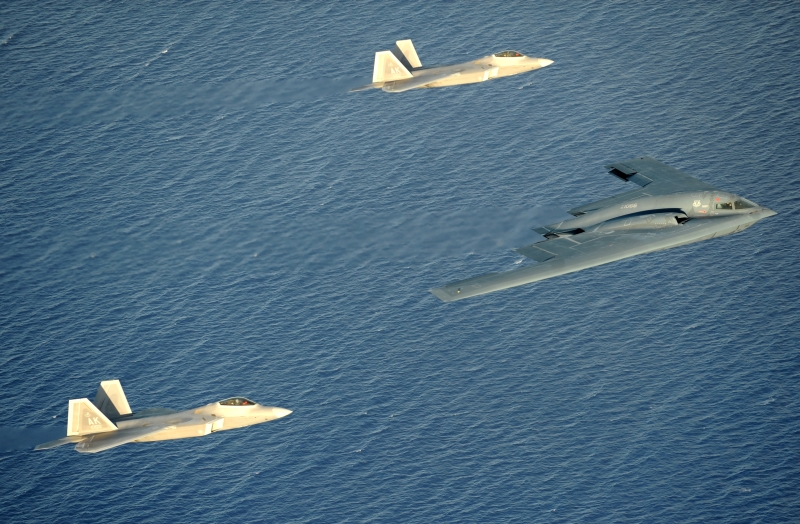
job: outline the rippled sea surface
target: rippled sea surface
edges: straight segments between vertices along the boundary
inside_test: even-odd
[[[0,20],[0,521],[11,522],[785,522],[800,519],[800,380],[798,282],[800,183],[800,5],[796,3],[553,2],[531,3],[193,3],[30,2],[3,3]],[[743,233],[627,260],[531,285],[451,304],[440,303],[427,289],[458,279],[528,263],[510,250],[539,239],[529,228],[580,204],[630,189],[602,169],[606,163],[646,154],[779,212]],[[238,394],[295,411],[283,420],[197,439],[128,445],[95,455],[78,454],[70,446],[34,453],[33,444],[63,435],[69,398],[92,397],[100,380],[120,378],[132,406],[185,409]],[[477,85],[394,94],[346,89],[370,82],[374,53],[411,37],[424,65],[464,61],[508,48],[556,61],[541,71]]]

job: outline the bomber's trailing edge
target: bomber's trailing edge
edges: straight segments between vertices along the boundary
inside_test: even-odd
[[[627,182],[634,182],[641,188],[568,210],[576,218],[534,229],[546,239],[515,251],[540,263],[501,273],[493,273],[463,280],[430,291],[445,303],[542,280],[650,252],[663,250],[742,231],[762,219],[777,213],[734,194],[716,188],[652,158],[644,156],[609,165],[610,173]]]
[[[528,57],[516,51],[504,51],[472,61],[454,65],[431,67],[423,67],[411,40],[399,40],[391,51],[381,51],[376,53],[375,58],[372,83],[352,90],[356,91],[373,88],[379,88],[387,92],[401,92],[418,88],[432,88],[482,82],[496,78],[520,74],[550,65],[554,61],[544,58],[536,58]]]
[[[48,449],[66,444],[75,443],[77,452],[95,453],[132,442],[144,442],[199,437],[210,433],[253,425],[285,417],[293,412],[283,408],[262,406],[248,399],[241,397],[231,398],[186,411],[177,411],[158,408],[132,413],[119,380],[102,381],[93,403],[86,398],[69,400],[67,437],[36,446],[36,450]]]

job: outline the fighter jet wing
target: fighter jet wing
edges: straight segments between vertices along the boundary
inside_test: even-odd
[[[417,76],[411,78],[384,83],[383,90],[389,92],[403,92],[412,89],[422,87],[426,85],[449,77],[459,72],[450,72]]]
[[[40,444],[35,446],[34,450],[42,450],[49,449],[67,444],[80,442],[82,440],[86,437],[76,436],[68,436],[59,439]]]
[[[703,240],[714,235],[719,228],[719,221],[691,220],[677,227],[647,232],[590,232],[544,241],[517,249],[516,252],[541,263],[502,273],[492,273],[455,282],[430,291],[445,303],[522,285],[577,271],[645,253],[662,250]],[[739,221],[745,226],[749,218],[745,215],[737,215],[719,219],[730,222],[733,228]]]
[[[579,216],[588,212],[631,200],[643,196],[652,196],[668,194],[683,191],[707,191],[716,190],[716,188],[685,173],[649,157],[645,156],[616,163],[606,166],[612,174],[627,182],[633,182],[642,187],[628,192],[571,209],[569,213],[575,216]]]
[[[95,453],[116,447],[159,432],[172,427],[167,425],[157,425],[131,428],[90,435],[76,445],[75,449],[82,453]]]

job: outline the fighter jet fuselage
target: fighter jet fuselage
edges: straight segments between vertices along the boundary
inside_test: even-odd
[[[515,51],[505,51],[460,64],[423,68],[411,40],[396,41],[395,49],[376,53],[373,74],[373,83],[353,90],[354,91],[371,88],[379,88],[387,92],[403,92],[411,89],[443,87],[464,84],[483,82],[492,79],[524,73],[550,65],[554,61],[543,58],[532,58]]]
[[[148,442],[205,436],[211,433],[248,426],[278,419],[290,414],[289,410],[283,408],[263,406],[244,397],[234,397],[186,411],[180,411],[158,408],[132,413],[118,380],[102,381],[94,402],[85,398],[70,400],[68,416],[67,437],[37,446],[37,451],[75,442],[77,452],[94,453],[132,442]]]
[[[119,430],[158,425],[168,426],[170,428],[156,434],[136,439],[136,442],[142,442],[177,439],[203,436],[213,432],[239,428],[275,420],[287,415],[292,412],[283,408],[262,406],[245,398],[239,397],[209,404],[195,409],[170,413],[156,414],[172,410],[147,410],[117,419],[111,419]],[[224,405],[232,401],[248,402],[246,405]]]

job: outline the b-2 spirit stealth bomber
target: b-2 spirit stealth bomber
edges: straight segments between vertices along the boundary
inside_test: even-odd
[[[516,51],[504,51],[472,61],[454,65],[423,68],[419,58],[411,40],[399,40],[391,51],[381,51],[376,53],[375,58],[372,83],[352,90],[356,91],[373,88],[379,88],[387,92],[402,92],[412,89],[441,87],[482,82],[496,78],[520,74],[550,65],[554,62],[548,59],[528,57]]]
[[[178,412],[173,410],[157,408],[132,413],[119,380],[102,381],[93,403],[86,398],[69,400],[67,437],[36,446],[36,450],[48,449],[70,443],[76,443],[75,450],[84,453],[95,453],[132,442],[147,442],[204,436],[214,432],[228,430],[275,420],[289,415],[292,411],[283,408],[262,406],[248,399],[241,397],[230,398],[194,409]]]
[[[640,188],[569,210],[575,218],[535,229],[545,240],[514,250],[539,263],[502,273],[492,273],[456,282],[430,291],[443,301],[449,302],[530,283],[631,257],[739,232],[776,212],[734,194],[720,190],[656,160],[646,156],[609,164],[610,173],[625,181],[637,184]]]

